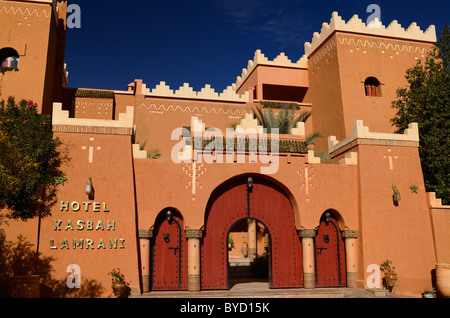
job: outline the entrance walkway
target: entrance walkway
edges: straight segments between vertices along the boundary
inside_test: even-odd
[[[298,289],[269,289],[269,282],[242,282],[241,278],[239,282],[234,283],[230,282],[231,289],[227,290],[218,290],[211,291],[209,290],[197,292],[179,291],[156,291],[137,296],[128,296],[131,298],[418,298],[399,294],[390,294],[385,290],[372,290],[349,288],[334,288]]]

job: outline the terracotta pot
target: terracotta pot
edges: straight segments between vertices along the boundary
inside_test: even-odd
[[[390,274],[385,274],[384,277],[384,284],[389,291],[390,292],[392,292],[393,289],[396,285],[398,279],[396,273],[392,273]]]
[[[39,281],[40,277],[37,275],[24,275],[22,276],[12,276],[11,281],[10,292],[11,298],[40,298],[40,286]]]
[[[437,290],[441,296],[448,297],[450,297],[450,264],[449,264],[440,263],[436,264],[436,286]]]
[[[112,282],[112,287],[115,296],[119,297],[123,296],[125,292],[127,287],[125,282],[121,281],[122,282]]]

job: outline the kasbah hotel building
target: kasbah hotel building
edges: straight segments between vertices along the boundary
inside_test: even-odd
[[[414,23],[405,29],[395,21],[388,25],[368,26],[356,16],[346,22],[335,12],[305,46],[304,57],[292,62],[283,52],[271,61],[258,49],[230,87],[219,93],[208,85],[196,92],[187,84],[174,89],[162,82],[150,89],[142,79],[124,80],[124,90],[112,91],[69,87],[64,57],[68,2],[45,0],[0,1],[0,59],[14,69],[0,74],[0,100],[13,96],[37,102],[42,113],[51,114],[53,134],[68,146],[70,161],[64,168],[64,182],[58,185],[58,199],[50,217],[40,219],[39,252],[53,259],[53,277],[66,279],[75,263],[83,277],[100,283],[104,288],[102,298],[112,294],[110,270],[117,267],[125,275],[131,296],[158,291],[187,291],[227,290],[239,264],[250,263],[265,253],[268,257],[267,280],[271,289],[296,288],[368,288],[368,278],[376,272],[371,266],[391,259],[398,275],[397,293],[420,296],[424,289],[431,289],[438,264],[450,264],[450,206],[444,206],[434,193],[425,192],[418,149],[420,138],[417,124],[412,122],[404,134],[397,134],[389,121],[396,113],[391,106],[398,88],[406,86],[405,72],[425,56],[436,41],[435,27],[431,26],[424,31]],[[264,135],[251,109],[267,108],[266,102],[296,104],[297,112],[314,111],[311,119],[291,129],[290,134]],[[10,221],[2,225],[8,240],[13,241],[21,234],[36,246],[38,234],[38,219],[27,221]],[[331,162],[322,161],[305,142],[305,136],[317,130],[323,134],[314,147],[330,154]],[[269,145],[278,145],[278,151],[267,151]],[[87,183],[95,190],[86,194]],[[152,156],[157,148],[161,156]]]

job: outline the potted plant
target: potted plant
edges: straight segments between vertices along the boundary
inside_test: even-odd
[[[230,234],[228,237],[228,248],[230,249],[232,248],[234,244],[234,240],[232,238]]]
[[[386,288],[387,288],[389,292],[392,292],[393,288],[396,286],[398,278],[397,279],[397,274],[395,271],[395,267],[392,266],[392,261],[388,260],[387,260],[381,264],[380,268],[384,273],[383,283]]]
[[[436,290],[434,288],[431,290],[424,290],[423,295],[422,293],[424,299],[425,298],[436,298]]]
[[[119,268],[115,268],[107,275],[110,275],[112,279],[112,288],[115,296],[120,297],[124,296],[125,292],[127,288],[127,285],[124,279],[125,279],[123,274],[121,273]]]

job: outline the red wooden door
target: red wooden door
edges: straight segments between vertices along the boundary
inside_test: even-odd
[[[207,211],[207,222],[201,248],[201,289],[228,289],[227,263],[228,261],[227,238],[228,232],[231,226],[237,221],[243,218],[247,217],[247,200],[246,185],[242,184],[230,183],[226,188],[222,189],[224,193],[213,193],[214,200],[209,208],[209,214]]]
[[[225,187],[221,187],[213,194],[207,209],[205,233],[202,243],[201,255],[202,289],[228,289],[228,266],[227,237],[230,227],[239,220],[245,218],[253,218],[262,222],[267,228],[271,237],[271,245],[269,250],[270,288],[276,288],[303,287],[301,242],[294,226],[294,216],[291,204],[281,190],[264,179],[253,177],[253,186],[252,191],[248,192],[246,176],[229,182]]]
[[[264,179],[256,179],[250,197],[250,217],[258,219],[266,225],[270,233],[272,240],[270,249],[271,271],[271,288],[292,288],[303,287],[303,265],[301,241],[295,226],[295,220],[292,206],[288,198],[282,192],[282,190]]]
[[[315,253],[316,275],[316,287],[346,287],[345,247],[344,242],[336,220],[335,221],[332,217],[328,222],[322,221],[318,228],[316,237],[315,238]]]
[[[160,217],[156,223],[152,248],[152,279],[151,290],[180,290],[187,289],[187,264],[186,239],[184,234],[182,219],[174,215],[172,220],[168,221],[164,217]]]

